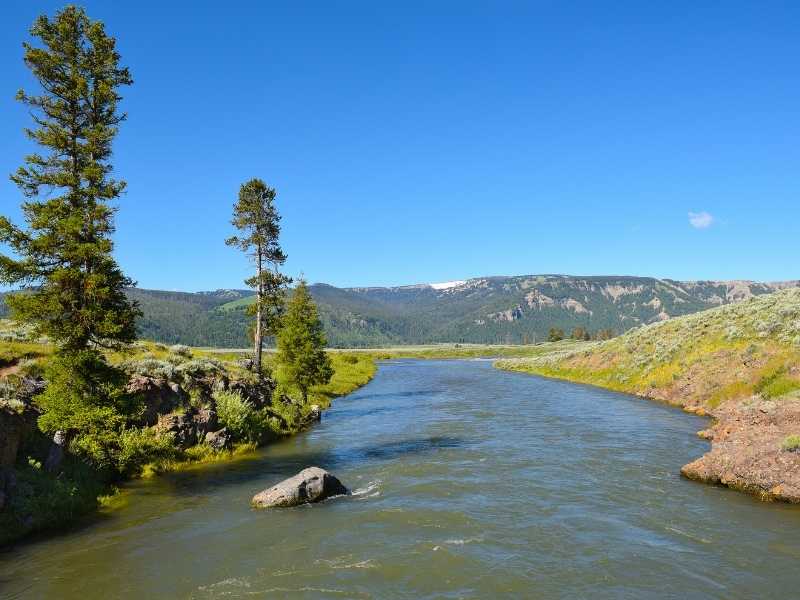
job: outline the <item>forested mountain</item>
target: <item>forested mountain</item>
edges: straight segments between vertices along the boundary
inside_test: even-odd
[[[320,310],[331,346],[359,347],[432,342],[519,343],[543,340],[551,327],[561,328],[568,334],[574,327],[582,327],[591,332],[607,329],[620,333],[633,327],[730,303],[784,288],[800,286],[800,282],[762,283],[743,281],[706,281],[684,282],[656,278],[618,276],[582,277],[558,275],[475,278],[467,281],[394,287],[339,288],[324,284],[309,286]],[[139,302],[144,314],[139,323],[140,336],[168,343],[182,343],[197,346],[247,347],[250,318],[244,313],[252,295],[250,290],[220,290],[213,292],[190,293],[132,289],[127,293]],[[0,299],[0,316],[6,311]]]

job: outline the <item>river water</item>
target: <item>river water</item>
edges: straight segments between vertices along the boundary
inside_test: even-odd
[[[783,598],[800,595],[800,508],[760,503],[745,495],[680,479],[679,468],[708,448],[695,434],[707,422],[675,409],[617,393],[493,369],[487,361],[394,361],[383,363],[372,383],[336,403],[314,430],[266,448],[246,460],[134,483],[125,496],[127,505],[61,536],[18,547],[0,555],[0,598],[92,599],[143,598]],[[302,508],[256,511],[249,508],[249,499],[256,492],[312,464],[327,468],[355,491],[353,495]]]

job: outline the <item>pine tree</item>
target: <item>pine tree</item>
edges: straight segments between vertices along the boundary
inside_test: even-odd
[[[308,291],[305,281],[301,280],[290,298],[277,339],[277,361],[283,377],[301,392],[304,404],[307,400],[309,387],[328,383],[333,374],[333,370],[330,359],[325,351],[326,339],[316,306]]]
[[[38,403],[53,414],[46,421],[47,429],[79,430],[87,414],[99,414],[94,409],[98,403],[108,408],[107,386],[97,379],[110,376],[97,347],[120,348],[134,340],[138,307],[125,296],[125,288],[132,285],[112,257],[115,208],[109,204],[123,192],[125,182],[111,178],[112,142],[126,114],[118,112],[119,87],[133,83],[127,68],[120,67],[114,39],[107,35],[101,22],[90,20],[83,9],[69,5],[51,19],[41,15],[31,28],[31,35],[41,41],[42,48],[24,43],[24,61],[43,91],[35,96],[20,90],[16,97],[30,108],[35,127],[24,131],[43,151],[29,155],[12,178],[27,199],[21,206],[28,227],[19,227],[0,216],[0,241],[10,246],[14,256],[0,255],[0,283],[25,286],[25,290],[6,298],[14,318],[34,324],[38,332],[49,337],[59,348],[55,361],[62,363],[60,382],[67,387],[71,372],[77,381],[91,383],[74,388],[81,391],[67,400],[55,392],[43,394]]]
[[[233,225],[242,232],[244,236],[232,236],[226,240],[226,244],[240,248],[252,258],[256,268],[256,274],[244,282],[256,290],[255,302],[248,309],[251,315],[255,316],[254,337],[255,371],[260,374],[262,367],[262,350],[264,337],[276,335],[284,308],[285,288],[291,282],[290,278],[280,273],[278,268],[286,262],[286,256],[279,245],[280,227],[280,216],[274,204],[276,193],[275,189],[268,186],[260,179],[255,178],[241,185],[237,202],[234,206]]]
[[[36,128],[25,131],[47,154],[31,154],[11,178],[29,200],[21,206],[29,228],[22,229],[0,216],[0,241],[7,243],[19,258],[0,255],[0,277],[4,283],[29,285],[29,292],[10,295],[7,301],[15,318],[36,324],[39,333],[49,336],[65,351],[80,351],[91,345],[118,347],[134,340],[137,311],[124,294],[124,288],[134,283],[122,273],[111,254],[114,210],[108,203],[119,196],[126,183],[110,178],[111,143],[125,115],[117,112],[118,87],[133,83],[127,69],[119,67],[114,38],[107,37],[102,23],[90,20],[82,9],[71,6],[58,13],[53,20],[40,15],[30,32],[44,43],[43,49],[24,44],[24,60],[43,90],[42,95],[30,95],[20,89],[16,97],[30,108]]]

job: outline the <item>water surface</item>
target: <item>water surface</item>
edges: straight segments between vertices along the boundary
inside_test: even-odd
[[[384,363],[372,383],[336,403],[314,430],[264,449],[249,460],[138,482],[130,487],[127,506],[73,532],[0,554],[0,598],[10,598],[370,598],[789,598],[800,590],[800,512],[793,506],[763,504],[737,493],[680,479],[679,468],[708,449],[694,434],[706,421],[671,408],[617,393],[493,369],[484,361],[398,361]],[[354,496],[296,509],[253,511],[248,504],[252,494],[312,464],[331,470],[355,491]]]

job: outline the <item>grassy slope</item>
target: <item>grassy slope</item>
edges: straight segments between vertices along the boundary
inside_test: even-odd
[[[712,409],[724,402],[746,399],[757,394],[765,398],[797,396],[800,383],[800,291],[792,289],[635,329],[618,338],[604,342],[591,342],[529,358],[502,360],[496,364],[500,368],[565,379],[667,401],[694,410]]]

